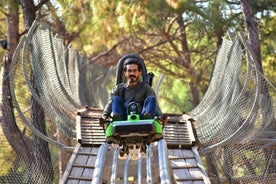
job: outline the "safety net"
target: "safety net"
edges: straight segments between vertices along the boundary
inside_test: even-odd
[[[276,142],[275,140],[276,132],[275,109],[276,101],[275,87],[266,80],[250,46],[244,38],[243,34],[232,36],[230,33],[228,39],[225,37],[221,48],[218,53],[211,80],[206,93],[200,104],[190,112],[191,116],[195,119],[195,126],[199,143],[199,152],[206,157],[207,162],[212,162],[211,167],[215,167],[212,174],[216,182],[226,181],[230,183],[238,182],[239,183],[270,183],[276,180],[276,154],[275,150]]]

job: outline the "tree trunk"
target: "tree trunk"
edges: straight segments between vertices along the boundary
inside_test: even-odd
[[[255,20],[254,15],[250,2],[250,0],[241,0],[241,5],[243,12],[244,21],[246,30],[248,34],[248,41],[255,57],[258,72],[262,74],[263,75],[262,61],[261,54],[260,43],[258,33],[258,25],[256,19]],[[265,79],[261,77],[261,81],[259,82],[261,89],[261,93],[259,102],[261,110],[262,116],[263,127],[267,130],[274,131],[276,130],[276,123],[273,113],[274,112],[269,93],[266,83]],[[272,172],[275,168],[276,162],[276,157],[273,149],[271,148],[267,148],[263,150],[265,155],[266,155],[266,158],[271,158],[271,162],[267,161],[267,165],[266,167],[268,171],[268,172]]]
[[[224,34],[225,34],[223,27],[224,27],[223,20],[221,13],[221,8],[220,10],[221,2],[217,1],[213,1],[211,4],[211,8],[213,16],[211,17],[215,17],[217,18],[213,19],[214,28],[214,32],[215,34],[217,47],[219,48],[222,44],[223,39],[222,39]]]
[[[35,19],[35,15],[36,11],[35,6],[33,0],[22,0],[22,5],[24,21],[25,29],[28,30],[31,26]]]
[[[34,151],[36,168],[39,170],[37,174],[41,174],[41,178],[40,176],[39,179],[43,179],[38,183],[42,183],[44,178],[47,178],[48,181],[53,181],[54,172],[51,159],[51,154],[48,145],[49,144],[40,138],[34,135],[33,138],[33,149]],[[44,111],[41,105],[34,99],[36,98],[31,97],[31,117],[32,123],[39,131],[45,135],[47,135],[45,121],[45,116]],[[31,26],[35,19],[36,8],[34,4],[33,0],[22,0],[22,4],[24,20],[25,29],[28,30]],[[39,92],[37,88],[36,82],[38,82],[34,77],[33,73],[31,73],[32,85],[38,95],[39,95]]]
[[[183,20],[182,15],[178,15],[177,20],[177,24],[178,22],[181,37],[179,38],[181,39],[182,53],[184,56],[184,58],[182,62],[181,61],[181,66],[185,68],[188,73],[189,76],[192,76],[196,78],[196,80],[190,81],[189,85],[189,89],[190,93],[191,101],[194,107],[198,105],[200,100],[199,97],[199,91],[197,87],[197,84],[193,81],[200,81],[194,70],[195,69],[191,67],[191,59],[187,41],[186,28],[186,27]]]
[[[42,177],[38,177],[39,179],[38,183],[42,183],[46,182],[42,179],[47,178],[47,181],[53,181],[54,177],[54,173],[53,166],[51,158],[51,154],[48,146],[48,142],[45,141],[38,137],[34,135],[33,138],[33,147],[35,159],[35,164],[38,170]],[[32,97],[31,98],[31,103],[32,103],[31,107],[31,111],[32,123],[39,131],[45,135],[47,135],[45,123],[45,116],[44,111],[41,105]],[[37,92],[36,84],[37,83],[33,82],[33,87]]]
[[[191,101],[194,107],[196,107],[199,103],[200,102],[199,95],[199,91],[197,87],[197,84],[192,81],[195,81],[200,81],[199,76],[197,76],[195,71],[194,70],[191,66],[191,60],[189,51],[188,46],[186,32],[185,27],[186,29],[182,16],[180,15],[178,15],[177,19],[177,23],[178,23],[181,36],[182,54],[183,52],[184,58],[184,59],[182,63],[181,64],[186,70],[187,71],[189,76],[193,76],[197,79],[195,80],[191,81],[189,84],[189,89],[190,93]],[[213,177],[214,178],[218,178],[217,168],[215,162],[214,157],[212,154],[208,154],[207,156],[206,154],[206,162],[208,175]]]
[[[212,152],[207,153],[206,156],[206,160],[207,174],[210,179],[211,179],[212,183],[220,183],[220,179],[218,173],[215,157],[215,152],[212,151]]]
[[[4,63],[2,68],[1,75],[2,78],[1,81],[2,86],[1,87],[2,92],[1,99],[1,123],[3,131],[9,143],[18,156],[19,154],[25,160],[32,158],[30,142],[22,133],[18,127],[15,120],[11,95],[9,82],[9,78],[10,66],[13,54],[16,48],[19,38],[19,32],[18,34],[19,26],[19,4],[14,1],[8,1],[8,5],[7,24],[8,30],[7,34],[8,48],[8,52],[5,57],[3,63]]]
[[[4,62],[1,73],[1,88],[2,92],[1,97],[1,125],[5,136],[10,145],[17,155],[21,157],[25,160],[32,158],[31,152],[30,141],[30,140],[25,137],[20,130],[17,125],[16,122],[14,115],[13,107],[10,90],[9,81],[10,65],[10,61],[7,56],[6,58],[5,56],[4,61]]]

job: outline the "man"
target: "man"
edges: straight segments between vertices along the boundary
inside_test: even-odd
[[[139,78],[141,75],[142,66],[140,62],[135,58],[127,58],[124,62],[124,74],[128,82],[116,85],[112,90],[110,94],[109,101],[104,110],[102,118],[105,120],[109,117],[112,117],[113,121],[126,120],[128,114],[127,110],[129,102],[134,102],[137,104],[138,110],[141,119],[150,119],[155,117],[153,116],[160,116],[162,113],[157,102],[156,95],[153,89],[149,85],[145,83],[139,82]]]

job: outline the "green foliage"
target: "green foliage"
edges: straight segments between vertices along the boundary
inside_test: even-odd
[[[188,112],[192,109],[192,105],[190,101],[189,100],[189,90],[186,84],[182,81],[178,79],[174,79],[173,77],[167,77],[163,83],[160,88],[160,95],[158,96],[160,107],[161,108],[163,112],[170,113],[177,113]]]
[[[1,167],[0,172],[0,177],[3,176],[7,175],[12,167],[13,162],[11,162],[15,160],[15,158],[16,158],[14,153],[12,149],[8,143],[8,142],[5,137],[2,130],[2,128],[0,125],[0,163]]]
[[[6,19],[4,13],[6,12],[5,7],[6,6],[0,6],[0,40],[4,40],[8,39],[6,37],[7,28],[6,23]],[[3,59],[6,51],[0,46],[0,60],[2,61]],[[0,67],[1,65],[2,67],[2,62],[1,63]],[[1,5],[3,2],[0,3],[0,4]]]
[[[165,76],[160,86],[157,91],[158,100],[160,107],[164,113],[177,113],[188,112],[192,109],[192,105],[190,101],[189,92],[189,90],[187,84],[183,81],[179,79],[172,77],[174,76],[165,75]],[[149,67],[147,68],[149,72],[153,72],[155,76],[154,78],[153,85],[153,89],[155,89],[156,91],[158,81],[163,73],[158,70],[151,67]]]

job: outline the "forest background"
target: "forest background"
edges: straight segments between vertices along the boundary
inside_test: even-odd
[[[8,78],[9,66],[14,51],[22,35],[26,34],[34,20],[48,24],[54,32],[64,39],[64,45],[71,46],[88,56],[87,68],[94,63],[107,67],[114,66],[123,55],[130,53],[138,53],[145,60],[148,70],[155,74],[155,79],[161,79],[165,75],[162,85],[158,86],[158,95],[160,106],[164,112],[188,112],[196,106],[207,90],[217,51],[220,47],[224,36],[227,36],[227,31],[234,33],[245,32],[252,47],[264,74],[275,87],[276,81],[276,31],[276,2],[272,0],[193,0],[141,0],[100,0],[83,0],[77,1],[67,0],[0,0],[0,43],[2,47],[0,51],[0,57],[3,58],[1,65],[2,69],[2,79],[6,79]],[[2,128],[12,121],[8,113],[13,111],[9,100],[8,82],[2,80],[1,122]],[[111,88],[111,82],[107,89]]]
[[[240,1],[227,1],[223,0],[203,1],[184,0],[180,1],[167,0],[153,1],[100,1],[84,0],[77,2],[66,0],[47,0],[26,2],[22,1],[2,1],[0,18],[1,24],[0,38],[3,45],[8,40],[9,52],[10,56],[21,36],[26,33],[34,19],[50,24],[54,32],[63,37],[66,45],[72,44],[73,48],[87,55],[89,59],[88,66],[93,63],[98,63],[106,67],[116,65],[118,61],[124,54],[133,53],[139,53],[144,59],[149,70],[153,72],[157,81],[161,74],[166,74],[165,79],[159,89],[159,95],[161,106],[164,112],[176,112],[189,111],[199,103],[207,88],[216,56],[216,52],[220,47],[223,37],[227,35],[227,31],[238,33],[239,31],[246,32],[245,13],[247,11],[251,21],[257,25],[258,40],[261,47],[253,43],[257,50],[260,49],[260,61],[267,77],[271,80],[275,79],[275,26],[275,2],[271,0],[261,1],[250,1],[250,10],[243,11]],[[12,11],[18,12],[18,18],[14,17],[18,23],[18,30],[10,30],[7,21]],[[6,51],[1,48],[0,53],[2,59]],[[8,39],[10,32],[13,38]]]

